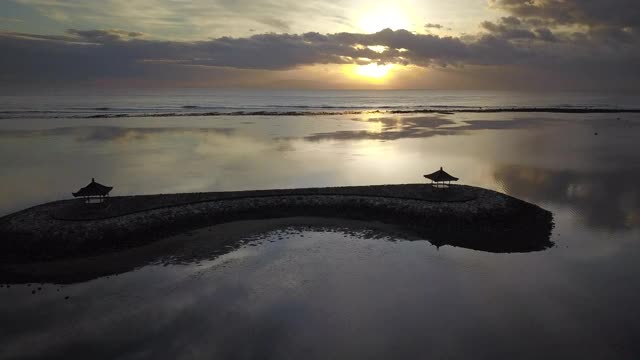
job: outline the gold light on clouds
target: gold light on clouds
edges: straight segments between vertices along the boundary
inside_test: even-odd
[[[362,16],[359,18],[358,25],[361,30],[367,33],[374,33],[386,29],[398,30],[401,29],[411,31],[412,27],[412,20],[410,14],[411,12],[405,10],[405,6],[400,2],[393,2],[395,3],[380,4],[362,12]],[[391,64],[380,64],[373,63],[365,65],[358,65],[353,68],[352,73],[358,77],[372,82],[379,83],[384,81],[390,74],[395,65]],[[385,50],[383,46],[369,46],[370,49],[380,53]]]
[[[381,65],[374,63],[364,65],[358,65],[354,70],[355,74],[359,76],[375,80],[379,80],[387,76],[394,65],[392,64],[387,64]]]

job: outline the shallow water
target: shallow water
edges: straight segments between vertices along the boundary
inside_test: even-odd
[[[611,239],[585,234],[581,238],[562,239],[560,246],[547,252],[524,254],[492,254],[450,247],[437,248],[422,240],[406,241],[399,234],[361,225],[340,226],[336,227],[295,226],[239,237],[240,247],[222,256],[175,265],[151,265],[124,274],[73,285],[15,285],[0,290],[3,305],[0,314],[4,321],[0,358],[60,357],[71,353],[93,358],[258,358],[262,359],[301,358],[493,358],[633,358],[640,350],[634,339],[639,332],[640,316],[635,308],[640,298],[640,288],[629,268],[634,264],[638,246],[632,238],[618,239],[625,248],[602,250],[596,244]],[[180,236],[185,244],[217,236],[217,227]],[[563,233],[569,225],[560,220],[557,231]]]
[[[498,114],[437,114],[405,116],[382,114],[290,117],[278,116],[97,119],[17,119],[0,121],[0,165],[3,171],[1,179],[0,215],[44,202],[68,197],[92,179],[114,187],[111,196],[123,195],[207,191],[423,182],[422,175],[442,166],[464,183],[499,190],[541,204],[567,205],[584,214],[590,222],[605,221],[602,226],[618,229],[639,225],[640,201],[636,185],[640,179],[640,158],[637,141],[640,136],[640,114],[524,114],[502,113]]]
[[[92,178],[115,187],[112,195],[420,182],[423,174],[443,167],[466,184],[496,189],[542,206],[555,214],[554,249],[529,254],[493,254],[445,246],[437,249],[425,241],[403,241],[399,234],[359,229],[297,228],[285,234],[269,232],[249,243],[220,257],[149,266],[117,276],[71,285],[14,286],[0,288],[0,358],[54,357],[71,352],[97,358],[191,358],[210,357],[233,358],[575,358],[636,358],[640,352],[634,340],[640,336],[640,286],[634,277],[640,270],[640,144],[640,116],[636,114],[497,114],[278,116],[93,119],[5,119],[0,121],[0,215],[46,201],[66,198]]]

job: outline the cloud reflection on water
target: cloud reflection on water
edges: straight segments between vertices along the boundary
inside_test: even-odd
[[[143,127],[139,128],[110,126],[85,126],[83,127],[66,127],[37,130],[0,130],[0,138],[22,138],[56,136],[70,136],[79,141],[98,141],[102,142],[115,141],[143,140],[155,135],[168,134],[201,134],[212,133],[230,135],[236,130],[233,128],[201,128],[179,127]]]
[[[311,134],[303,138],[308,141],[341,140],[359,140],[363,139],[382,140],[395,140],[411,138],[426,138],[441,135],[468,135],[470,131],[485,130],[504,130],[537,129],[551,125],[566,124],[566,120],[543,118],[516,118],[508,120],[475,120],[457,121],[439,116],[399,117],[354,118],[353,121],[362,121],[380,125],[377,129],[338,131]]]
[[[118,276],[67,286],[58,294],[50,284],[33,296],[19,286],[1,290],[5,306],[0,312],[7,320],[6,344],[0,350],[0,358],[37,358],[45,354],[54,359],[75,352],[94,359],[125,358],[244,358],[249,359],[316,358],[357,358],[378,359],[423,357],[465,359],[472,355],[483,358],[536,358],[541,352],[553,359],[583,357],[592,352],[608,353],[612,342],[621,345],[614,350],[625,359],[637,349],[632,334],[638,333],[634,327],[636,315],[631,311],[639,296],[628,268],[630,252],[622,253],[615,262],[591,262],[589,266],[544,254],[502,256],[446,247],[439,250],[421,241],[385,241],[363,238],[350,232],[307,230],[267,234],[261,243],[200,264],[147,267]],[[619,292],[615,307],[610,307],[611,292]],[[202,242],[216,234],[203,232]],[[630,280],[629,284],[621,286],[618,279]],[[194,240],[183,236],[184,244]]]
[[[181,119],[180,127],[157,128],[154,121],[143,123],[153,127],[81,126],[42,130],[0,130],[0,162],[4,171],[0,185],[13,191],[1,193],[0,209],[14,208],[66,196],[95,172],[120,194],[218,190],[263,187],[292,187],[418,181],[420,172],[439,162],[452,167],[465,183],[496,188],[544,206],[550,205],[586,225],[583,230],[561,221],[563,245],[546,254],[497,256],[446,247],[436,251],[419,242],[395,244],[385,242],[361,243],[356,238],[328,244],[323,234],[318,246],[303,245],[309,236],[297,238],[280,251],[243,263],[242,258],[226,265],[188,273],[184,268],[153,268],[63,289],[73,297],[67,303],[50,286],[33,296],[9,295],[18,288],[6,289],[5,309],[7,341],[0,355],[46,352],[54,357],[80,350],[93,358],[112,358],[127,352],[143,357],[200,357],[213,354],[218,357],[277,358],[314,354],[386,358],[431,354],[429,349],[443,349],[448,356],[467,358],[470,352],[488,358],[510,357],[519,349],[560,358],[611,350],[611,343],[624,345],[620,356],[635,352],[637,290],[631,269],[637,263],[635,233],[640,227],[640,159],[637,150],[638,120],[612,116],[561,116],[484,119],[444,116],[343,120],[339,127],[323,118],[255,118],[255,125],[233,127],[233,122],[215,118],[208,129]],[[344,339],[364,339],[365,344],[343,343]],[[600,232],[616,232],[614,236],[600,236]],[[496,345],[478,348],[478,343]]]
[[[0,163],[6,169],[1,185],[13,191],[2,194],[0,209],[5,214],[33,204],[64,198],[93,176],[115,187],[115,195],[271,188],[377,184],[421,181],[422,172],[438,166],[450,167],[468,184],[500,189],[537,203],[544,202],[575,207],[577,214],[585,217],[585,223],[598,228],[620,229],[638,226],[639,199],[632,185],[640,180],[636,140],[640,122],[637,115],[592,114],[514,114],[460,114],[417,116],[368,115],[360,117],[251,117],[250,125],[236,118],[158,119],[118,119],[75,122],[55,121],[63,126],[47,129],[51,122],[5,125],[0,131]],[[530,176],[546,179],[533,181]]]
[[[537,203],[547,202],[571,208],[585,224],[593,228],[609,230],[622,230],[640,227],[640,191],[638,187],[640,180],[640,168],[617,169],[608,171],[591,171],[556,170],[519,166],[501,166],[496,169],[495,174],[496,181],[501,184],[506,192],[514,196],[525,198]]]

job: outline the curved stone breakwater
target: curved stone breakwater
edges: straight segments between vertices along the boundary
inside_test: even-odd
[[[239,220],[301,216],[329,217],[382,222],[401,226],[438,246],[450,245],[492,252],[525,252],[542,250],[553,246],[550,236],[553,225],[551,213],[537,206],[494,191],[468,186],[458,186],[442,191],[423,184],[369,186],[181,194],[113,197],[106,209],[88,211],[79,200],[64,200],[37,206],[0,218],[0,259],[6,264],[82,257],[102,254],[138,246],[172,235],[207,226]]]

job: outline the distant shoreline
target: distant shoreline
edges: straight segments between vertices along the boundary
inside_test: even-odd
[[[108,209],[88,210],[80,200],[62,200],[33,207],[0,218],[0,259],[6,264],[94,256],[144,245],[166,237],[208,226],[241,220],[264,219],[309,216],[381,222],[402,227],[438,246],[450,245],[492,252],[526,252],[543,250],[552,246],[550,236],[553,225],[551,213],[537,206],[491,190],[459,185],[449,190],[437,190],[426,184],[408,184],[404,185],[389,185],[199,193],[111,197]]]
[[[444,114],[467,113],[550,113],[573,114],[587,114],[640,113],[640,109],[574,108],[492,108],[490,109],[460,109],[450,110],[440,109],[394,110],[385,109],[365,110],[325,111],[246,111],[224,112],[192,112],[184,113],[180,112],[168,113],[132,114],[99,114],[91,115],[81,118],[103,118],[158,117],[184,117],[207,116],[318,116],[341,115],[382,114]]]
[[[633,114],[640,113],[640,108],[627,108],[565,107],[481,107],[441,106],[425,106],[425,108],[400,108],[383,106],[378,108],[358,109],[352,109],[336,107],[317,108],[313,106],[313,110],[293,110],[287,111],[257,110],[249,111],[245,110],[231,111],[182,111],[160,112],[124,112],[106,107],[102,108],[87,109],[87,113],[92,110],[102,112],[93,114],[80,114],[68,112],[39,110],[31,111],[0,111],[0,119],[13,119],[25,117],[20,115],[28,114],[28,118],[58,119],[62,118],[81,119],[122,118],[155,117],[204,117],[209,116],[213,117],[224,116],[327,116],[373,114],[444,114],[467,113],[548,113],[571,114],[622,114],[629,113]],[[183,106],[183,109],[194,110],[199,106]]]

